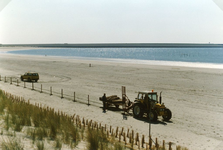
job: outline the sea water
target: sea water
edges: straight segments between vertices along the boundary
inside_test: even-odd
[[[56,56],[77,59],[92,59],[104,61],[113,61],[131,63],[137,63],[163,65],[170,65],[177,66],[175,65],[194,67],[220,68],[223,68],[223,48],[58,48],[46,49],[33,49],[27,50],[11,51],[7,53],[19,54],[32,55]]]

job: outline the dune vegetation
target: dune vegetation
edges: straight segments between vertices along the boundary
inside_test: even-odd
[[[78,115],[69,116],[64,113],[60,111],[56,111],[52,108],[47,107],[43,107],[38,104],[33,105],[28,101],[26,102],[23,98],[14,96],[1,90],[0,91],[0,112],[1,130],[0,132],[1,136],[0,145],[1,149],[5,150],[9,150],[36,149],[40,150],[47,149],[72,149],[107,150],[138,149],[140,146],[137,146],[137,141],[132,138],[129,132],[126,135],[123,131],[123,128],[118,134],[118,127],[116,133],[111,128],[106,130],[106,126],[103,127],[102,125],[95,122],[82,119],[82,121]],[[162,150],[170,148],[165,148],[165,145],[159,145],[157,144],[149,148]],[[185,150],[187,149],[177,146],[176,149],[181,150]],[[145,145],[143,149],[149,149],[148,143]],[[127,141],[126,136],[129,137],[129,142]],[[121,141],[121,135],[124,138]],[[138,145],[141,143],[138,140]],[[27,142],[21,142],[22,140]]]

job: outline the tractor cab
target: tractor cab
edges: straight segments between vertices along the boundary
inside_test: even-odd
[[[138,95],[135,101],[135,102],[139,102],[144,105],[146,105],[144,106],[150,108],[149,105],[150,107],[150,103],[153,107],[158,101],[158,97],[157,92],[153,92],[153,90],[151,91],[146,91],[138,92]]]
[[[138,95],[136,99],[141,100],[148,100],[157,101],[158,100],[157,97],[157,92],[149,91],[144,91],[142,92],[138,92]]]

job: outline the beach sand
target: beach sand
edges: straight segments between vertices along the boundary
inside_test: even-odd
[[[125,86],[128,98],[133,102],[136,97],[138,91],[153,90],[158,92],[162,91],[162,100],[166,106],[172,111],[172,119],[168,122],[164,122],[160,117],[156,123],[151,123],[151,133],[154,140],[156,137],[161,141],[172,142],[176,145],[181,145],[193,150],[214,149],[223,149],[223,69],[217,69],[195,68],[171,66],[122,63],[91,60],[67,59],[60,57],[38,56],[14,55],[15,54],[0,53],[0,73],[2,81],[0,81],[0,89],[4,90],[12,94],[23,97],[27,100],[34,104],[39,103],[62,111],[70,115],[76,114],[87,119],[91,119],[100,123],[110,125],[115,129],[117,127],[133,130],[140,135],[145,135],[147,140],[149,133],[149,123],[144,119],[139,120],[134,118],[130,115],[127,116],[127,120],[123,120],[122,111],[115,111],[109,110],[105,113],[102,113],[102,104],[99,99],[105,92],[107,96],[112,95],[117,95],[121,98],[121,86]],[[12,85],[8,82],[4,83],[4,76],[18,78],[27,71],[34,71],[39,73],[40,79],[35,85],[35,90],[31,90],[31,83],[26,82],[26,88],[23,87],[24,83],[19,81],[20,86]],[[0,52],[12,50],[25,49],[30,48],[7,48],[1,47]],[[64,99],[60,98],[61,89],[63,89]],[[74,91],[77,102],[72,102]],[[50,86],[53,90],[53,95],[50,97]],[[91,106],[86,105],[89,96]],[[41,83],[43,87],[43,93],[40,92]]]

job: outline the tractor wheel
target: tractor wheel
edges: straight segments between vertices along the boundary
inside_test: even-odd
[[[151,112],[149,112],[148,119],[151,121],[157,121],[157,112],[156,114],[155,110],[151,110]]]
[[[133,115],[135,118],[139,118],[142,117],[143,113],[143,109],[141,105],[142,104],[136,104],[138,103],[134,104],[133,109]]]
[[[165,121],[169,121],[172,117],[172,113],[169,109],[165,109],[165,114],[166,115],[162,116]]]

